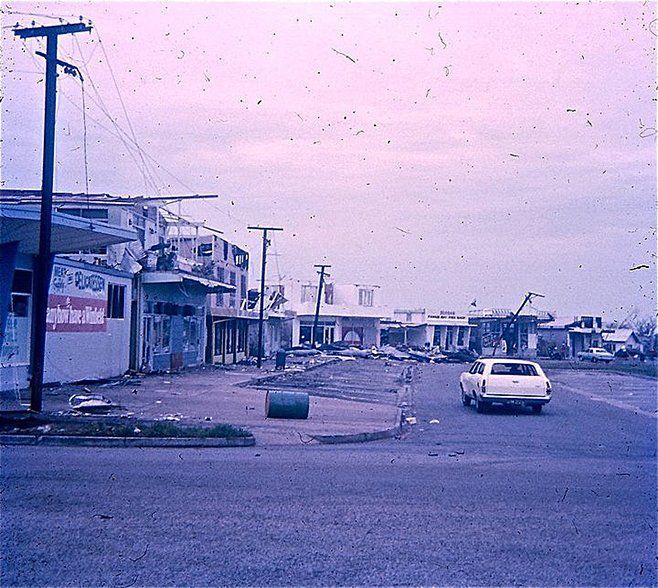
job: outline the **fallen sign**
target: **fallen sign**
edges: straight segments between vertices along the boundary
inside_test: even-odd
[[[268,391],[265,400],[265,413],[267,418],[307,419],[309,412],[309,395],[305,392]]]

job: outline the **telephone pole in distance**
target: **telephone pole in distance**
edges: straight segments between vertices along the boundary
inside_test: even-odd
[[[324,282],[325,276],[330,277],[330,274],[326,273],[326,268],[330,268],[332,266],[328,264],[317,264],[313,267],[320,268],[319,275],[319,284],[316,305],[313,327],[312,332],[312,343],[314,347],[317,343],[316,334],[319,317],[322,293]]]
[[[248,230],[258,230],[262,231],[262,253],[261,276],[261,280],[259,302],[259,316],[258,339],[257,367],[261,369],[263,352],[263,325],[264,305],[265,283],[266,264],[267,248],[269,243],[267,237],[268,231],[282,231],[282,228],[272,227],[248,226]]]
[[[44,371],[47,307],[52,265],[51,243],[55,134],[57,69],[58,65],[74,67],[57,59],[58,36],[62,35],[91,31],[91,26],[79,23],[51,26],[15,29],[14,34],[23,39],[37,37],[46,37],[46,70],[44,132],[40,231],[39,240],[39,252],[35,261],[33,287],[33,302],[31,326],[32,339],[30,364],[31,368],[30,388],[31,392],[30,407],[32,411],[40,412],[42,408],[42,391]]]

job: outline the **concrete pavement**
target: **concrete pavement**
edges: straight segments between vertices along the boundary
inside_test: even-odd
[[[353,373],[357,362],[329,362],[325,359],[312,358],[292,362],[290,371],[276,372],[268,361],[263,371],[251,366],[234,366],[226,368],[207,366],[174,374],[156,374],[98,385],[66,386],[47,390],[44,399],[44,410],[52,412],[69,411],[68,398],[72,393],[101,393],[123,408],[119,413],[146,419],[174,419],[187,423],[225,422],[248,429],[254,434],[258,445],[295,444],[313,443],[316,436],[354,436],[392,430],[399,424],[400,416],[396,392],[402,384],[397,380],[404,366],[397,364],[389,367],[373,359],[368,381],[369,397],[364,397],[359,391],[367,388],[366,383],[350,390],[347,382],[329,392],[322,386],[308,384],[309,374],[321,370],[324,378],[338,378],[344,372]],[[310,395],[309,419],[305,420],[265,419],[265,397],[268,389],[284,389],[298,380],[302,383],[295,389],[308,391]],[[15,407],[11,395],[5,395],[3,408]],[[261,378],[273,379],[265,385]]]

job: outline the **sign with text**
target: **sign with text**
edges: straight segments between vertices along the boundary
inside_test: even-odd
[[[56,264],[53,268],[46,323],[48,331],[63,332],[101,332],[106,330],[107,292],[107,283],[105,277],[96,272],[74,268]]]

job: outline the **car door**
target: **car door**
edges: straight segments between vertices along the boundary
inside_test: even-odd
[[[473,382],[474,374],[480,362],[476,361],[470,367],[468,371],[463,373],[461,380],[463,388],[465,392],[470,393],[473,388]]]

